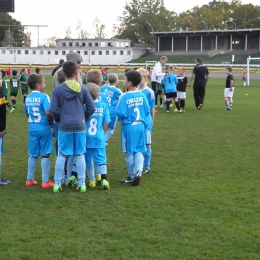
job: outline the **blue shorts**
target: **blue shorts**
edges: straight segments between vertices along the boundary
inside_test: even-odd
[[[51,130],[47,130],[43,132],[31,131],[29,131],[28,136],[28,152],[29,156],[35,157],[39,157],[41,155],[45,155],[52,154],[53,150],[52,145],[52,134]]]
[[[4,137],[0,137],[0,154],[1,156],[4,152]]]
[[[121,151],[128,154],[133,154],[139,152],[145,152],[146,150],[146,134],[143,122],[138,124],[132,125],[122,125],[121,132]]]
[[[84,154],[86,151],[86,133],[85,131],[81,132],[70,132],[66,133],[58,131],[58,155],[63,155],[67,156],[78,155]]]
[[[106,148],[86,148],[85,159],[87,167],[88,166],[90,166],[92,162],[92,158],[93,158],[94,164],[97,165],[103,165],[107,164],[106,155]]]

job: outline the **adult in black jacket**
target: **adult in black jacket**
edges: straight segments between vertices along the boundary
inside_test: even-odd
[[[57,70],[61,67],[62,67],[62,65],[64,62],[64,60],[62,59],[59,60],[59,65],[54,68],[51,75],[53,76]]]
[[[189,85],[191,85],[194,78],[193,90],[196,109],[200,110],[203,106],[204,101],[206,84],[207,84],[209,77],[209,73],[207,68],[203,63],[202,65],[202,61],[200,58],[196,58],[195,61],[196,64],[193,70]]]

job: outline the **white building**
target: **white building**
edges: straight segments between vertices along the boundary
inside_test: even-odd
[[[123,64],[133,59],[139,58],[142,55],[147,51],[147,47],[141,47],[135,48],[131,47],[131,41],[123,39],[56,39],[56,47],[47,48],[41,47],[0,47],[0,63],[5,64],[57,64],[60,59],[65,59],[68,52],[77,52],[83,56],[83,64],[90,65]]]

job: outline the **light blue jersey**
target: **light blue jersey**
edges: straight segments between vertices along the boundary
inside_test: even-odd
[[[95,111],[86,123],[86,148],[105,148],[105,133],[103,129],[103,124],[106,123],[110,122],[110,118],[109,114],[108,107],[105,103],[97,101],[94,101]]]
[[[117,115],[122,126],[121,133],[121,148],[122,152],[129,154],[133,154],[138,152],[142,152],[146,151],[146,140],[145,129],[148,124],[148,117],[150,113],[150,107],[144,94],[137,90],[135,91],[129,91],[123,94],[120,98],[117,107]]]
[[[109,105],[108,102],[106,95],[102,92],[100,90],[100,94],[98,98],[98,101],[100,101],[106,104],[107,104],[107,107]]]
[[[34,90],[26,97],[25,103],[24,112],[28,117],[29,132],[30,131],[34,131],[43,132],[47,130],[50,130],[50,124],[48,119],[45,113],[46,110],[50,110],[50,99],[48,95]]]
[[[116,108],[119,98],[122,94],[122,91],[114,86],[107,85],[103,87],[99,90],[101,91],[106,95],[108,103],[110,115],[111,117],[115,117],[116,115]]]
[[[169,75],[164,77],[162,83],[164,85],[164,89],[165,93],[168,93],[177,92],[177,88],[176,87],[178,83],[178,80],[176,75],[171,73],[169,73]]]

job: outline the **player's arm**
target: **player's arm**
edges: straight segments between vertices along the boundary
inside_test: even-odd
[[[110,123],[106,122],[104,123],[103,124],[103,128],[104,132],[106,132],[108,127],[108,124]]]
[[[207,84],[209,77],[208,73],[206,76],[206,80],[205,84]]]
[[[53,119],[51,115],[49,110],[45,110],[45,114],[47,117],[51,127],[53,127]]]
[[[87,88],[84,88],[83,92],[84,91],[85,91],[84,96],[85,96],[84,99],[84,103],[86,107],[85,114],[85,120],[88,120],[91,115],[95,112],[95,108],[93,100],[89,91]]]
[[[190,80],[189,85],[188,83],[189,87],[192,83],[194,79],[195,75],[196,74],[192,74]]]

